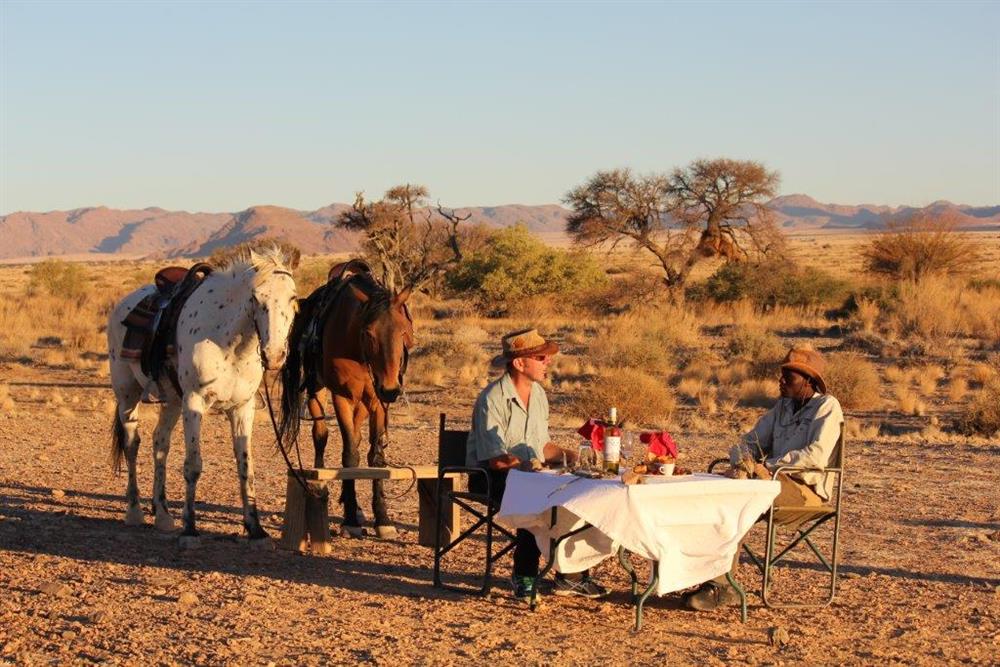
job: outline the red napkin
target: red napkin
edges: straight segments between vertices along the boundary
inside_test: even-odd
[[[648,445],[648,451],[657,456],[663,456],[668,455],[677,458],[678,453],[676,444],[668,432],[644,432],[640,434],[640,442]]]
[[[593,449],[598,452],[603,451],[603,439],[604,427],[602,423],[592,417],[578,429],[578,433],[584,438],[590,440]]]

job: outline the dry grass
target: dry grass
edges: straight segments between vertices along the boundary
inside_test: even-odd
[[[874,365],[856,353],[834,353],[829,356],[825,377],[829,392],[838,399],[843,407],[871,409],[881,404],[879,377]]]
[[[959,376],[950,378],[947,389],[947,397],[949,402],[954,403],[958,403],[964,399],[968,392],[968,383],[965,377]]]
[[[991,437],[1000,432],[1000,381],[993,381],[987,383],[981,390],[977,391],[964,407],[959,417],[957,426],[962,433],[969,434],[979,434]]]
[[[620,415],[630,428],[663,428],[668,426],[676,406],[676,400],[671,390],[664,382],[649,374],[634,368],[609,368],[599,370],[592,382],[588,383],[576,397],[570,409],[578,415],[603,415],[611,405],[617,406]]]
[[[969,379],[980,387],[990,382],[997,377],[997,368],[988,363],[976,363],[971,366],[969,370]]]
[[[13,410],[14,406],[14,402],[11,396],[9,386],[6,384],[0,384],[0,411],[5,411],[5,412]]]
[[[740,383],[736,391],[736,396],[739,404],[746,407],[767,408],[773,405],[779,394],[777,381],[771,380],[760,380],[748,379]]]

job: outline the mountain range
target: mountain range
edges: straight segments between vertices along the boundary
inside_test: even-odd
[[[349,253],[357,248],[359,235],[336,227],[335,221],[350,205],[335,203],[310,212],[269,205],[257,205],[235,213],[214,213],[170,211],[154,207],[137,210],[118,210],[102,206],[50,212],[16,212],[0,217],[0,259],[103,253],[158,257],[201,257],[216,249],[263,236],[284,238],[308,254]],[[872,230],[882,228],[889,221],[920,212],[951,215],[963,230],[1000,230],[1000,206],[974,207],[939,201],[922,208],[904,206],[823,204],[803,194],[780,196],[769,202],[779,225],[788,232]],[[457,215],[471,214],[467,224],[482,224],[496,228],[522,223],[541,237],[562,236],[569,210],[557,205],[504,205],[489,207],[468,207],[456,209]]]

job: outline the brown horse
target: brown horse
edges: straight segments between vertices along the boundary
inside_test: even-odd
[[[408,351],[413,344],[413,324],[405,304],[410,294],[409,288],[393,295],[377,282],[361,262],[351,262],[346,268],[359,270],[351,276],[343,265],[332,268],[330,280],[302,301],[290,338],[290,352],[283,370],[282,415],[280,429],[282,446],[288,448],[298,435],[302,394],[304,393],[311,418],[316,468],[323,467],[328,434],[323,407],[325,397],[330,394],[343,442],[342,466],[358,467],[361,429],[365,419],[369,418],[368,466],[385,466],[384,441],[388,420],[387,407],[401,395]],[[353,536],[361,536],[362,530],[353,480],[344,480],[340,499],[344,507],[344,531]],[[395,537],[396,531],[387,512],[381,479],[373,482],[373,509],[377,534],[384,538]]]

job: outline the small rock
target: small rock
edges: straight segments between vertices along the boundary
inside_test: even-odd
[[[768,633],[769,644],[779,649],[789,643],[790,639],[788,631],[784,628],[779,626],[769,628]]]
[[[40,592],[50,596],[61,598],[67,597],[72,594],[72,589],[65,584],[50,581],[43,584],[38,588]]]
[[[71,630],[66,630],[61,633],[62,639],[67,640],[72,640],[77,637],[77,633]]]
[[[58,489],[52,489],[50,493],[53,498],[57,499],[61,499],[65,497],[65,491]]]
[[[185,591],[178,596],[177,601],[178,604],[183,607],[189,607],[198,604],[199,600],[196,594],[189,591]]]
[[[99,624],[105,621],[109,616],[107,612],[102,610],[97,611],[93,612],[86,617],[87,623],[94,625]]]
[[[1000,530],[987,534],[987,538],[992,541],[1000,541]]]
[[[152,596],[157,596],[157,597],[166,595],[167,592],[166,589],[160,588],[158,588],[151,591]]]

